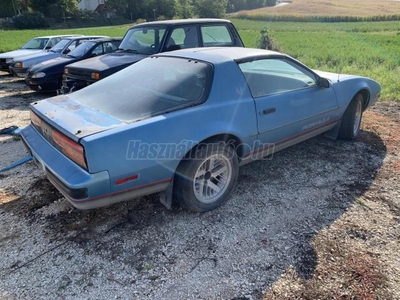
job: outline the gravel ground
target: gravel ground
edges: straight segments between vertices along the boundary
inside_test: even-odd
[[[364,115],[363,130],[355,142],[332,141],[320,136],[280,152],[270,160],[254,162],[241,168],[238,184],[229,202],[224,206],[208,213],[196,214],[177,209],[168,210],[159,203],[156,195],[141,198],[128,202],[90,211],[81,211],[73,208],[47,180],[41,171],[31,162],[0,174],[0,299],[288,299],[336,299],[343,299],[400,299],[400,261],[398,256],[400,232],[399,153],[400,106],[398,102],[381,102]],[[49,97],[29,91],[23,82],[2,73],[0,77],[0,129],[11,125],[26,126],[29,122],[28,103]],[[26,152],[20,139],[0,135],[0,168],[25,156]],[[368,274],[376,274],[374,284],[366,286],[360,266],[369,265]],[[346,284],[347,276],[358,270],[355,287]]]

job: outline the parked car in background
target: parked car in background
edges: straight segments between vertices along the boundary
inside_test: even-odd
[[[103,38],[83,41],[82,43],[73,50],[67,54],[57,58],[51,59],[35,65],[28,69],[27,75],[25,78],[25,83],[32,89],[38,91],[54,91],[60,89],[62,84],[63,69],[67,65],[71,63],[84,60],[93,57],[109,53],[115,52],[118,48],[122,40],[122,37],[118,38]]]
[[[102,79],[146,57],[156,53],[186,48],[199,47],[219,46],[228,47],[243,47],[243,44],[236,29],[230,21],[218,19],[188,19],[184,20],[157,21],[139,24],[134,26],[128,30],[124,37],[119,50],[114,53],[72,64],[65,68],[65,79],[63,87],[63,93],[68,93],[71,89],[76,90]]]
[[[200,49],[188,49],[153,55],[103,80],[74,93],[58,96],[31,104],[31,124],[22,130],[22,138],[35,159],[45,172],[49,179],[74,206],[81,209],[94,208],[160,191],[160,199],[169,208],[173,198],[190,211],[202,212],[213,209],[225,203],[234,187],[238,176],[238,167],[325,132],[330,138],[354,139],[359,131],[363,112],[378,100],[381,86],[372,79],[350,75],[336,74],[312,70],[293,58],[281,53],[259,49],[217,47]]]
[[[0,70],[10,73],[9,67],[13,59],[20,58],[27,55],[30,55],[44,51],[51,48],[57,44],[61,39],[66,37],[70,37],[72,35],[59,35],[55,36],[46,36],[38,37],[34,38],[29,41],[23,46],[20,49],[0,54]]]
[[[26,56],[19,58],[13,59],[10,65],[10,72],[15,75],[19,77],[25,77],[29,68],[34,65],[38,63],[64,55],[68,53],[73,50],[83,42],[89,40],[100,38],[105,36],[76,36],[74,37],[69,37],[63,39],[50,49],[47,51]]]

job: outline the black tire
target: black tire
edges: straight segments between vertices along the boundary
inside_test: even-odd
[[[178,169],[175,180],[174,189],[174,198],[179,201],[179,204],[184,208],[194,212],[205,212],[216,208],[224,204],[228,199],[237,181],[239,170],[238,158],[232,146],[224,143],[207,144],[197,148],[191,157],[182,161]]]
[[[338,138],[345,140],[352,140],[356,138],[359,132],[362,118],[363,109],[364,101],[362,93],[358,93],[353,99],[350,103],[345,112],[343,116],[341,126],[339,132]]]

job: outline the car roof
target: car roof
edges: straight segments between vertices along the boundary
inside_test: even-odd
[[[229,61],[233,61],[245,60],[260,57],[275,57],[277,56],[282,57],[286,57],[286,55],[278,52],[269,50],[261,49],[250,48],[236,47],[205,47],[203,48],[192,48],[162,53],[161,53],[156,56],[170,56],[181,57],[200,60],[209,62],[213,64],[217,64]]]
[[[88,36],[83,35],[79,36],[71,36],[64,38],[66,39],[75,40],[80,39],[93,38],[91,39],[105,38],[109,38],[106,36]]]
[[[56,35],[42,36],[34,37],[31,39],[38,38],[48,38],[63,37],[70,37],[77,36],[81,36],[83,35],[75,34],[66,34],[64,35]]]
[[[95,39],[84,41],[85,42],[100,42],[117,41],[122,41],[123,38],[121,37],[103,37],[101,38]]]
[[[180,19],[172,20],[154,21],[141,23],[134,26],[131,28],[150,26],[164,25],[171,26],[179,25],[192,24],[223,23],[231,23],[229,20],[212,18],[197,18],[193,19]]]

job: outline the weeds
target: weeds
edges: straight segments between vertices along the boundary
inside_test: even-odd
[[[276,46],[274,44],[272,36],[270,32],[269,28],[265,28],[260,31],[260,38],[258,42],[258,48],[263,49],[273,50],[277,50]]]

